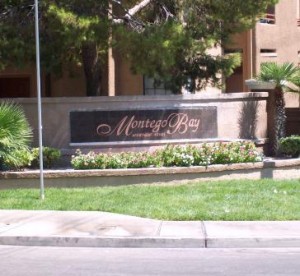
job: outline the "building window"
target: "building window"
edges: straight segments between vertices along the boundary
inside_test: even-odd
[[[267,9],[267,10],[264,17],[260,19],[260,23],[269,24],[271,24],[272,25],[276,23],[275,12],[275,6],[269,6]]]
[[[144,95],[171,95],[173,94],[172,91],[171,91],[166,88],[164,83],[160,83],[156,81],[152,78],[144,77]]]
[[[237,54],[235,53],[243,54],[243,49],[237,48],[225,48],[223,51],[224,54]]]
[[[0,77],[0,98],[13,98],[26,97],[30,97],[30,77]]]
[[[276,49],[261,49],[260,51],[260,55],[263,57],[277,57],[277,54]]]

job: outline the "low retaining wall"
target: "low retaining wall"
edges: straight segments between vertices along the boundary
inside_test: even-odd
[[[163,110],[170,108],[196,108],[210,107],[215,108],[217,112],[217,135],[213,138],[222,140],[239,139],[265,140],[267,136],[267,116],[266,105],[268,97],[268,93],[264,92],[242,93],[224,94],[203,92],[199,94],[191,95],[155,96],[130,96],[108,97],[47,98],[42,98],[43,114],[43,137],[44,145],[59,148],[71,152],[77,149],[71,146],[70,127],[70,111],[80,111],[102,110],[106,111],[121,110],[134,110],[154,108]],[[34,132],[34,146],[38,146],[37,125],[37,107],[36,98],[19,98],[13,100],[22,106]],[[115,150],[118,146],[110,146],[101,146],[109,150]],[[136,149],[139,145],[139,141],[130,147]],[[142,142],[142,146],[149,146]],[[150,146],[156,144],[150,142]]]
[[[171,183],[181,181],[199,180],[200,181],[244,179],[300,179],[300,158],[297,159],[275,160],[267,160],[263,162],[225,165],[214,165],[207,167],[190,167],[154,168],[136,169],[104,170],[47,170],[44,174],[46,187],[94,187],[138,184],[152,184],[161,182],[166,183]],[[39,188],[39,171],[25,171],[23,172],[4,172],[0,173],[0,189],[25,188]]]

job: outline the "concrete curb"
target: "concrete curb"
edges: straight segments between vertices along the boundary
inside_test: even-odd
[[[2,236],[0,239],[0,245],[23,246],[33,246],[68,247],[83,247],[118,248],[300,248],[300,238],[294,238],[290,237],[282,238],[277,237],[269,238],[227,238],[204,239],[186,238],[177,238],[171,237],[167,238],[155,237],[134,237],[130,238],[126,237],[113,237],[109,238],[105,237],[67,237],[49,236],[45,237],[31,236],[14,236],[16,237],[8,236]]]
[[[77,212],[43,211],[3,210],[0,213],[0,245],[27,246],[83,247],[138,248],[284,248],[289,247],[300,248],[300,221],[269,222],[265,221],[236,222],[216,221],[163,221],[99,212]]]
[[[16,237],[4,236],[0,238],[0,245],[23,246],[42,246],[65,247],[90,247],[113,248],[205,248],[205,242],[203,239],[185,238],[177,238],[169,237],[171,238],[149,237],[110,237],[112,238],[104,237],[55,237],[51,236],[45,237],[21,237],[23,236]]]
[[[211,238],[207,240],[207,248],[300,248],[300,238],[286,237],[271,237],[269,238],[259,237],[237,238]]]

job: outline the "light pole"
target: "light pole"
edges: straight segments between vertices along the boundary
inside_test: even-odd
[[[38,4],[38,0],[35,0],[35,29],[36,51],[36,66],[37,88],[37,92],[38,114],[38,129],[39,145],[40,177],[40,197],[43,201],[45,199],[44,184],[43,160],[43,153],[42,132],[42,114],[41,93],[41,80],[40,59],[40,53],[39,32],[39,21]]]

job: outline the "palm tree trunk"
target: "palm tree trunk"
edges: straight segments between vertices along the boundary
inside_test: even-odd
[[[269,93],[269,106],[268,110],[269,116],[268,120],[269,122],[269,156],[277,156],[280,154],[279,149],[279,140],[284,137],[285,137],[286,125],[285,102],[283,92],[281,88],[276,88]]]
[[[98,55],[96,43],[87,43],[82,46],[82,57],[84,70],[86,81],[86,92],[87,96],[100,96],[101,94],[101,81],[102,77],[101,64],[100,59]]]

